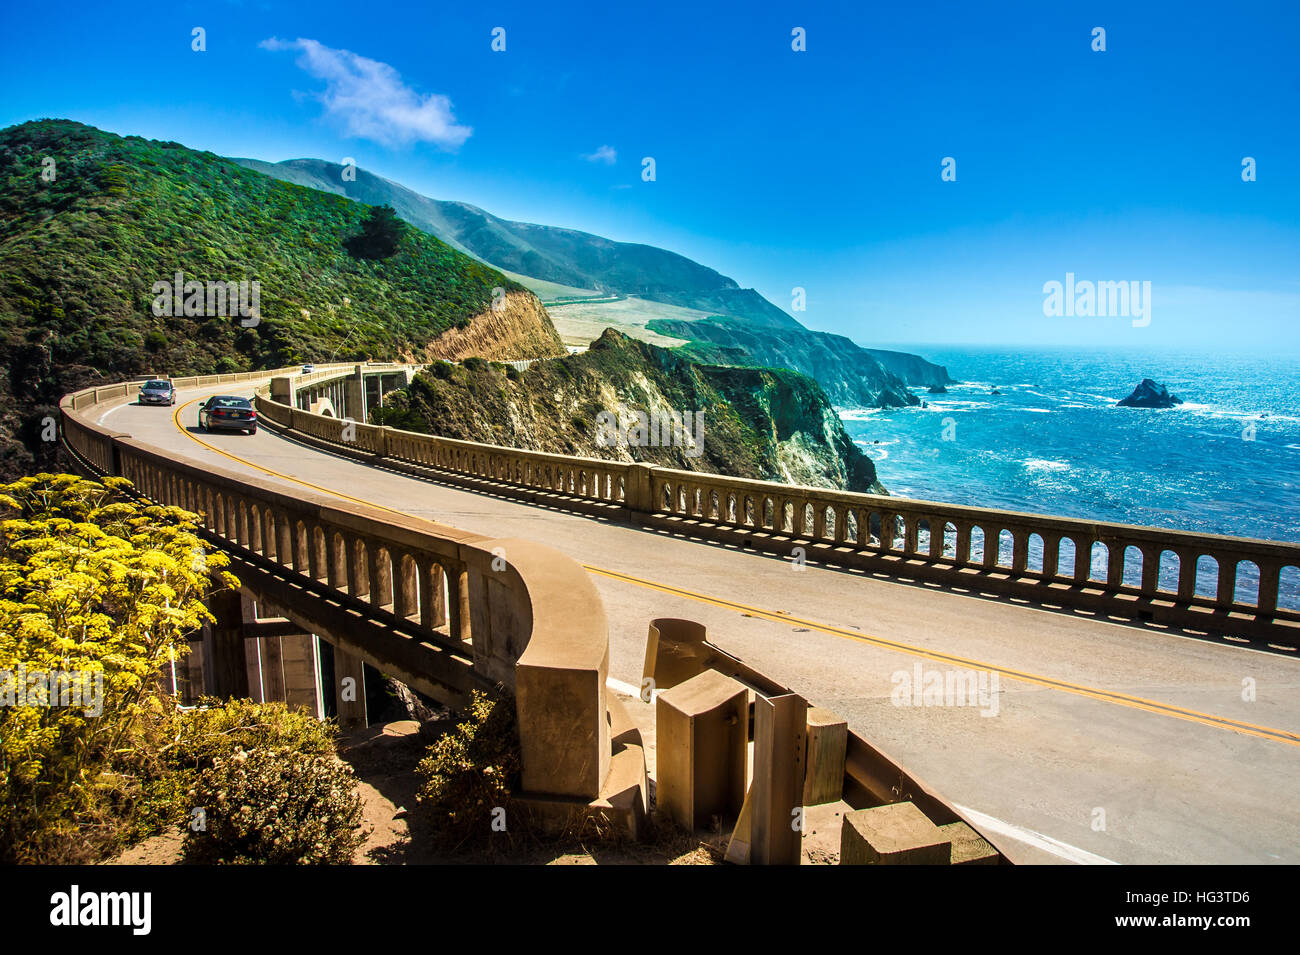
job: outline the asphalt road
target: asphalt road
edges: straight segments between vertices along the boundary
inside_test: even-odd
[[[263,428],[254,436],[197,432],[195,399],[218,389],[182,391],[176,409],[122,405],[98,412],[110,425],[163,449],[293,489],[298,481],[477,533],[542,541],[589,567],[606,606],[610,623],[611,679],[639,686],[648,622],[658,616],[688,617],[707,624],[711,641],[848,719],[851,726],[991,832],[1015,861],[1105,863],[1300,863],[1300,660],[1105,621],[812,566],[796,571],[791,562],[432,483],[314,450]],[[985,681],[983,698],[932,700],[900,690],[919,668],[924,681],[932,671]],[[1254,700],[1243,689],[1253,681]]]

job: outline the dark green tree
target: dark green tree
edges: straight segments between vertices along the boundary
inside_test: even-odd
[[[389,206],[383,205],[372,208],[362,226],[362,234],[347,239],[345,246],[349,254],[356,258],[376,260],[390,257],[396,253],[406,228],[405,223],[397,217],[395,210]]]

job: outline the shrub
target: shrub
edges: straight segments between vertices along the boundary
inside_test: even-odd
[[[171,741],[162,751],[167,765],[175,769],[201,771],[211,767],[217,759],[230,757],[238,748],[248,751],[283,748],[310,755],[328,755],[334,752],[335,727],[330,723],[319,721],[302,709],[292,709],[282,702],[259,703],[248,699],[224,700],[203,696],[194,710],[176,711],[172,720]]]
[[[450,380],[453,378],[456,366],[451,362],[439,360],[435,360],[427,366],[426,371],[433,377],[443,380]]]
[[[187,830],[183,850],[186,862],[205,864],[347,864],[364,839],[361,802],[351,768],[329,755],[296,752],[286,746],[246,751],[238,747],[232,756],[215,758],[212,765],[200,773],[189,795],[191,807],[204,811]]]
[[[79,862],[94,858],[149,828],[160,807],[148,789],[158,773],[155,742],[172,704],[159,690],[159,675],[172,658],[188,652],[187,634],[212,617],[202,603],[212,586],[209,572],[238,587],[221,553],[208,553],[194,532],[197,516],[177,508],[148,506],[130,500],[127,480],[106,477],[101,483],[67,475],[40,474],[0,488],[0,740],[0,862]],[[52,706],[18,698],[13,675],[19,673],[74,674],[94,698],[90,705]]]
[[[508,809],[512,793],[518,788],[520,766],[518,730],[513,697],[494,698],[475,690],[465,721],[430,746],[416,770],[426,781],[419,794],[419,800],[432,821],[435,842],[455,849],[468,843],[487,844],[493,835],[494,809]]]
[[[355,258],[375,260],[389,258],[396,254],[407,229],[406,223],[398,218],[394,210],[388,204],[371,208],[362,225],[362,234],[348,238],[344,244],[349,254]]]

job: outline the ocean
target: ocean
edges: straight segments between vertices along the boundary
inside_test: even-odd
[[[1058,349],[946,348],[913,345],[905,349],[944,365],[962,383],[937,396],[912,388],[928,407],[885,410],[838,409],[849,434],[875,462],[880,479],[892,494],[943,502],[1300,543],[1300,354],[1288,355]],[[1165,411],[1116,407],[1143,378],[1151,378],[1182,398],[1185,404]]]

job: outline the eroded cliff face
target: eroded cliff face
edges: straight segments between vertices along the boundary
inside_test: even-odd
[[[696,365],[672,351],[637,341],[609,329],[585,353],[536,362],[524,372],[472,358],[459,365],[437,363],[417,376],[408,390],[394,394],[379,415],[382,423],[411,430],[519,448],[665,466],[818,487],[881,492],[873,463],[852,443],[821,388],[812,379],[795,372],[762,368],[726,368]],[[681,421],[686,426],[670,434],[637,432],[638,425],[652,421]]]
[[[744,419],[771,426],[763,438],[776,460],[779,480],[793,484],[879,493],[887,493],[878,480],[874,464],[853,442],[844,429],[842,421],[820,387],[808,376],[782,369],[704,366],[700,370]]]
[[[424,352],[424,359],[458,360],[472,356],[498,361],[560,357],[566,355],[567,351],[539,299],[531,292],[519,289],[507,292],[495,308],[491,307],[473,316],[465,327],[452,328],[433,340]]]

